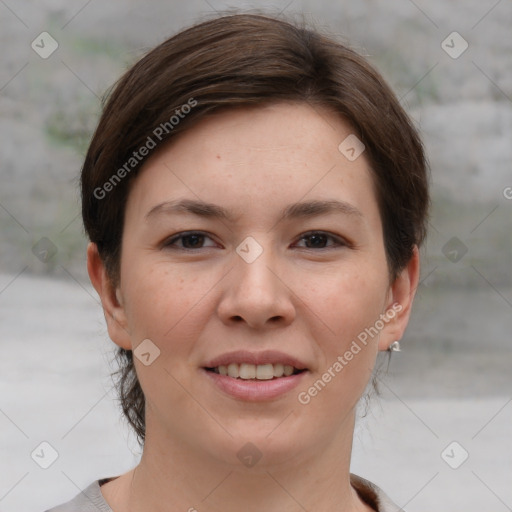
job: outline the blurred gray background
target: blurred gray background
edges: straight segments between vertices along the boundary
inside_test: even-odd
[[[139,449],[118,414],[110,376],[113,345],[108,339],[97,297],[88,282],[85,267],[85,240],[80,220],[77,181],[83,156],[99,115],[101,96],[129,65],[151,48],[183,27],[229,9],[258,9],[271,14],[307,20],[366,55],[388,81],[422,133],[431,165],[433,202],[429,237],[423,251],[422,278],[411,323],[402,344],[403,352],[382,361],[381,397],[372,399],[370,412],[359,421],[355,437],[353,471],[377,482],[407,511],[512,511],[512,338],[512,2],[508,0],[463,1],[405,0],[231,2],[208,0],[170,1],[0,0],[0,140],[0,347],[0,511],[40,511],[74,496],[94,479],[120,474],[138,462]],[[54,455],[55,461],[45,470],[36,454]]]

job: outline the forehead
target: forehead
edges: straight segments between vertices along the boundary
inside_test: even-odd
[[[278,164],[284,162],[302,159],[301,163],[308,164],[304,157],[319,160],[332,161],[333,156],[338,156],[338,145],[351,131],[350,127],[339,115],[324,108],[297,102],[293,103],[276,103],[263,106],[236,108],[218,112],[206,118],[181,137],[181,144],[201,150],[195,155],[189,153],[193,158],[202,155],[209,157],[214,152],[217,158],[227,157],[240,158],[240,162],[259,159],[272,161]]]
[[[296,202],[302,198],[315,199],[327,195],[368,209],[375,201],[372,176],[364,154],[351,161],[339,149],[340,144],[353,134],[350,126],[335,112],[301,103],[281,103],[253,108],[237,108],[217,113],[200,121],[169,144],[162,148],[147,161],[136,179],[128,203],[136,204],[141,213],[162,202],[185,196],[233,206],[233,210],[254,211],[263,207],[267,209],[274,203]]]

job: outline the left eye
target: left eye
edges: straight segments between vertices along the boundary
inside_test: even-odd
[[[310,249],[322,249],[337,246],[346,246],[347,244],[340,238],[330,234],[322,232],[313,232],[302,235],[298,241],[305,241],[305,246],[301,246]]]

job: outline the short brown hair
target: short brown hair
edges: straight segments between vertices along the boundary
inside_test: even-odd
[[[365,155],[372,171],[381,218],[390,279],[394,280],[411,258],[414,246],[420,246],[425,236],[429,198],[428,191],[427,165],[422,144],[417,132],[395,96],[378,72],[358,53],[315,30],[263,15],[235,14],[206,21],[181,32],[162,43],[147,54],[122,76],[110,93],[84,162],[81,179],[83,221],[90,240],[94,242],[114,284],[119,282],[120,254],[125,207],[131,183],[150,154],[140,148],[151,146],[150,141],[161,146],[191,127],[206,115],[223,109],[261,105],[283,101],[305,102],[340,114],[365,146]],[[131,352],[119,348],[120,376],[118,384],[122,410],[142,444],[145,437],[144,396],[136,375]]]

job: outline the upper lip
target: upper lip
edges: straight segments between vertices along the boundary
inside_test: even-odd
[[[252,352],[244,350],[239,350],[222,354],[207,362],[204,366],[206,368],[215,368],[222,365],[228,365],[232,363],[240,364],[245,363],[257,365],[272,364],[280,364],[293,366],[295,368],[301,370],[307,369],[306,365],[295,357],[289,355],[279,351],[270,350],[258,352]]]

